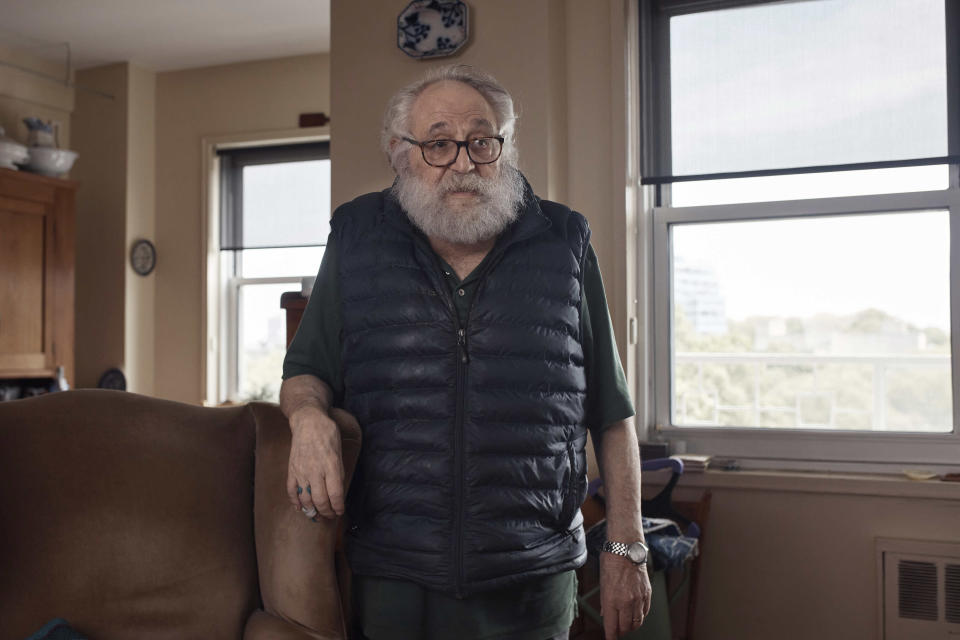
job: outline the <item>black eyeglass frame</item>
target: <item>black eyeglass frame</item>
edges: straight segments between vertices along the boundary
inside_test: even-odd
[[[451,166],[456,163],[462,148],[465,148],[469,159],[473,163],[479,165],[491,164],[497,161],[502,154],[505,139],[501,136],[477,136],[466,140],[459,140],[440,138],[420,142],[408,137],[402,137],[403,140],[420,148],[424,162],[431,166],[444,168]],[[445,164],[434,164],[427,160],[425,154],[424,145],[439,141],[450,142],[457,145],[457,150],[455,155],[449,163]],[[469,143],[475,140],[482,140],[485,139],[493,139],[498,141],[500,146],[499,152],[495,158],[489,161],[481,162],[474,159],[470,152]]]

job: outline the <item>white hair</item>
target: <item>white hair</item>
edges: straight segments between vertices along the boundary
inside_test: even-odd
[[[384,114],[381,135],[381,147],[394,171],[399,174],[406,165],[409,151],[404,145],[397,145],[391,150],[391,140],[410,136],[409,121],[414,102],[427,87],[440,82],[451,81],[466,84],[480,93],[491,107],[497,120],[498,134],[504,138],[501,160],[514,168],[517,164],[518,152],[514,138],[515,124],[517,117],[512,96],[493,76],[467,65],[455,64],[430,69],[422,78],[400,89],[389,100]]]

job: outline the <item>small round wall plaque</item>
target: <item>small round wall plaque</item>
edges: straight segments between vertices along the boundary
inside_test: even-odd
[[[124,373],[118,368],[112,368],[103,373],[98,383],[97,387],[103,389],[108,389],[122,391],[126,391],[127,382]]]
[[[398,48],[409,56],[420,59],[447,56],[454,54],[466,44],[468,37],[468,6],[460,0],[413,0],[398,16],[397,24]]]
[[[131,248],[130,257],[131,265],[133,269],[138,275],[145,276],[152,272],[156,265],[157,256],[155,247],[149,240],[141,239],[135,242]]]

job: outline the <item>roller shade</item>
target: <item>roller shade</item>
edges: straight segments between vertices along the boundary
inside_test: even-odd
[[[220,236],[221,250],[318,246],[325,244],[329,231],[330,183],[329,142],[318,142],[278,146],[218,150],[221,170],[221,197]]]
[[[958,108],[951,80],[956,77],[956,9],[943,0],[814,0],[757,4],[718,9],[722,1],[672,2],[661,0],[653,11],[654,68],[652,129],[647,129],[657,148],[645,158],[644,183],[664,183],[690,179],[958,162],[957,150],[949,147],[948,123]]]

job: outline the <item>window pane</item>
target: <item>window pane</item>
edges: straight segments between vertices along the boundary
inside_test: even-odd
[[[279,387],[281,382],[282,364],[286,348],[286,321],[284,311],[280,306],[281,293],[297,289],[297,283],[290,284],[244,285],[239,288],[238,303],[238,398],[243,401],[257,400],[278,401]]]
[[[949,216],[947,211],[920,211],[899,213],[672,225],[672,422],[679,426],[775,427],[856,430],[944,432],[952,431],[949,264]]]
[[[316,244],[324,244],[329,233],[330,203],[330,160],[317,160],[313,161],[279,163],[247,166],[243,167],[243,247],[269,247]]]
[[[813,174],[804,174],[674,183],[671,187],[671,204],[676,207],[777,201],[803,199],[942,190],[949,188],[949,167],[945,165],[892,168],[875,170],[830,172]]]
[[[245,278],[268,277],[293,277],[316,276],[323,256],[324,247],[298,247],[275,249],[249,249],[240,251],[241,263],[241,277]]]
[[[786,2],[677,16],[670,19],[670,75],[672,174],[679,175],[947,156],[946,41],[944,0],[818,0],[802,2]]]

